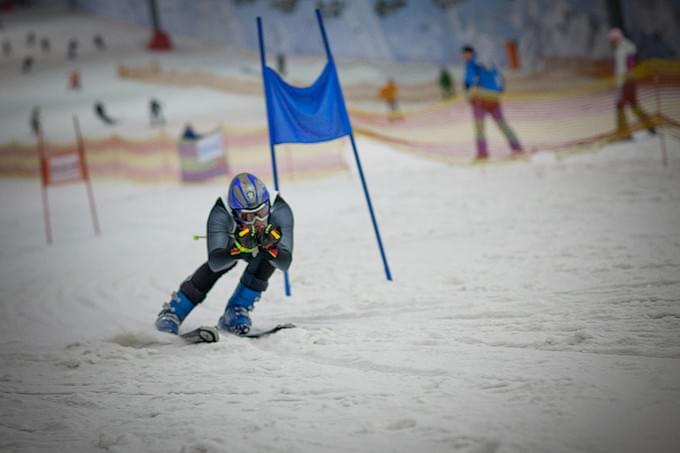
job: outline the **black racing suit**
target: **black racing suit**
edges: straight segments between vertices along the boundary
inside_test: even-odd
[[[257,254],[242,253],[235,256],[231,255],[230,251],[234,245],[234,235],[237,225],[229,209],[226,208],[222,198],[218,199],[210,212],[207,223],[207,241],[208,261],[200,266],[194,273],[181,284],[180,288],[191,302],[195,305],[201,303],[219,278],[236,266],[239,259],[248,262],[239,282],[248,288],[257,291],[266,291],[268,284],[268,280],[276,269],[286,272],[292,263],[294,221],[292,211],[289,206],[278,193],[271,207],[268,221],[272,225],[281,229],[282,235],[277,247],[279,252],[276,257],[258,250]]]

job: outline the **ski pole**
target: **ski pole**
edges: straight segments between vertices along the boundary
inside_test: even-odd
[[[208,236],[195,234],[193,236],[193,240],[205,239]]]

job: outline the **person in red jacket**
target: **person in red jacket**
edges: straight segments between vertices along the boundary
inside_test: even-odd
[[[639,105],[637,95],[637,83],[631,70],[637,65],[637,54],[635,44],[626,38],[623,33],[619,28],[613,28],[609,33],[609,38],[613,48],[613,64],[616,92],[616,136],[625,139],[630,139],[630,130],[624,109],[628,105],[640,121],[641,124],[653,135],[656,131],[651,118]]]

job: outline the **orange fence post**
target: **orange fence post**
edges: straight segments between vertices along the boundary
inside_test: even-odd
[[[38,132],[38,149],[40,172],[42,202],[47,244],[52,244],[52,233],[50,219],[48,196],[47,191],[48,177],[48,164],[44,148],[44,140],[41,132]]]
[[[519,69],[520,65],[519,52],[517,44],[515,40],[507,40],[505,44],[507,55],[509,65],[511,69]]]

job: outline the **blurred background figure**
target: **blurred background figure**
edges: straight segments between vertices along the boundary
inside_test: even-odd
[[[3,55],[6,56],[11,56],[12,52],[12,47],[11,43],[8,39],[4,39],[2,43],[2,47]]]
[[[455,85],[453,79],[451,75],[445,66],[442,66],[441,71],[440,69],[439,84],[443,99],[447,99],[455,96]]]
[[[51,49],[51,45],[50,40],[48,37],[42,37],[40,40],[40,47],[42,52],[45,53],[49,53]]]
[[[466,66],[465,71],[464,87],[473,111],[477,150],[476,159],[480,160],[488,158],[488,148],[485,133],[485,115],[490,114],[506,138],[514,155],[519,155],[523,150],[516,136],[505,120],[502,111],[500,101],[500,95],[504,90],[504,81],[500,70],[494,65],[482,65],[477,60],[475,50],[470,46],[464,46],[461,50]]]
[[[394,79],[390,78],[385,85],[382,86],[378,94],[378,97],[386,102],[389,110],[389,120],[391,121],[403,118],[399,108],[398,101],[398,87]]]
[[[81,88],[81,78],[80,73],[78,70],[74,70],[70,72],[69,76],[68,85],[68,89],[73,90],[80,90]]]
[[[285,54],[281,53],[278,53],[276,57],[277,67],[277,72],[281,75],[285,75],[286,73],[286,59]]]
[[[103,122],[108,125],[116,125],[117,121],[110,117],[106,111],[105,105],[99,101],[94,104],[94,108],[96,116]]]
[[[22,63],[22,73],[25,74],[29,73],[33,67],[34,63],[34,60],[32,56],[27,56],[23,58]]]
[[[188,140],[196,140],[202,137],[201,136],[201,135],[196,133],[191,123],[187,123],[184,130],[182,134],[182,138]]]
[[[30,128],[31,132],[37,139],[41,134],[41,127],[40,110],[38,106],[34,106],[31,112],[29,123]]]
[[[622,139],[631,139],[629,126],[625,112],[626,105],[629,105],[643,126],[652,134],[656,133],[652,120],[646,112],[639,106],[637,96],[637,84],[633,70],[637,63],[637,50],[635,44],[625,37],[621,29],[617,28],[612,28],[609,33],[609,39],[612,45],[613,51],[613,64],[616,89],[616,137]]]
[[[26,43],[29,48],[33,48],[36,43],[36,36],[35,32],[31,31],[29,31],[26,36]]]
[[[93,38],[93,42],[97,50],[100,51],[106,50],[106,46],[103,38],[100,34],[96,34]]]
[[[67,54],[67,58],[70,60],[77,58],[78,50],[78,42],[76,39],[72,39],[68,41]]]
[[[165,119],[162,112],[162,106],[160,102],[156,99],[152,98],[149,103],[150,121],[151,126],[159,126],[165,125]]]
[[[320,10],[323,17],[326,18],[340,18],[346,6],[346,5],[344,0],[331,0],[329,1],[317,0],[316,4],[316,8]]]

